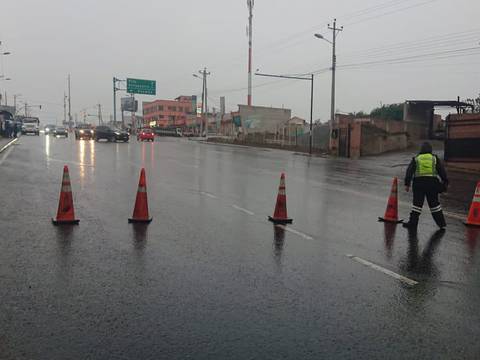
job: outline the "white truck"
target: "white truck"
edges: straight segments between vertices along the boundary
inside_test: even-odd
[[[34,135],[38,136],[40,131],[39,128],[39,119],[36,117],[24,117],[22,122],[22,128],[21,132],[23,135],[28,134],[34,134]]]

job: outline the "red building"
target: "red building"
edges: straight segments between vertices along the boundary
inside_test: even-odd
[[[180,96],[173,100],[155,100],[151,102],[142,102],[144,121],[145,125],[160,127],[183,127],[187,126],[190,118],[196,114],[196,96]]]

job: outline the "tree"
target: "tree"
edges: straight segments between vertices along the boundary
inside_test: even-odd
[[[466,99],[465,102],[469,104],[473,105],[473,107],[472,112],[476,113],[480,113],[480,93],[477,98],[473,99]]]
[[[403,104],[392,104],[388,105],[384,105],[378,108],[373,109],[369,115],[373,118],[379,118],[387,120],[393,120],[402,121],[403,119]]]

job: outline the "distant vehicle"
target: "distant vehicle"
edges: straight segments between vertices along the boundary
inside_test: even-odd
[[[68,138],[68,132],[66,128],[64,127],[55,127],[55,129],[53,131],[53,135],[56,137],[63,136],[67,138]]]
[[[75,128],[75,139],[78,140],[84,139],[88,140],[92,140],[94,137],[94,132],[91,125],[89,124],[78,124]]]
[[[156,128],[155,130],[155,134],[161,136],[183,137],[181,128]]]
[[[37,136],[38,136],[40,132],[39,127],[39,119],[35,117],[25,117],[24,119],[23,117],[23,122],[21,132],[23,135],[28,134],[33,134]]]
[[[95,141],[100,141],[98,140],[104,139],[110,142],[119,141],[128,142],[129,140],[129,135],[127,131],[109,127],[110,126],[97,126],[95,132],[95,136],[94,134]]]
[[[137,140],[142,141],[146,140],[149,141],[154,141],[154,133],[152,129],[148,128],[143,128],[137,135]]]
[[[187,131],[183,131],[182,134],[183,137],[191,137],[195,136],[195,133],[191,130],[185,130]]]
[[[53,133],[54,129],[55,131],[56,125],[50,124],[46,125],[45,124],[44,131],[45,135],[49,135],[49,134]]]

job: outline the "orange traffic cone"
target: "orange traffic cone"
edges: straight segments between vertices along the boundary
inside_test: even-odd
[[[292,219],[288,218],[287,213],[286,201],[285,182],[285,176],[282,172],[279,187],[276,204],[273,217],[269,215],[268,220],[276,224],[283,224],[292,223],[293,221]]]
[[[465,225],[470,226],[480,226],[480,182],[478,182],[476,188],[471,204],[468,216],[466,222],[464,222]]]
[[[72,224],[78,224],[79,220],[75,218],[74,211],[73,198],[71,188],[71,184],[69,174],[68,166],[64,165],[63,174],[62,184],[59,202],[56,219],[52,219],[53,225]]]
[[[398,180],[396,176],[393,180],[391,191],[388,201],[387,206],[384,217],[379,217],[379,221],[383,222],[396,223],[400,223],[404,221],[398,219]]]
[[[145,169],[143,167],[141,170],[138,188],[135,204],[132,218],[129,218],[128,221],[130,223],[149,223],[153,220],[149,216],[147,196],[146,183]]]

